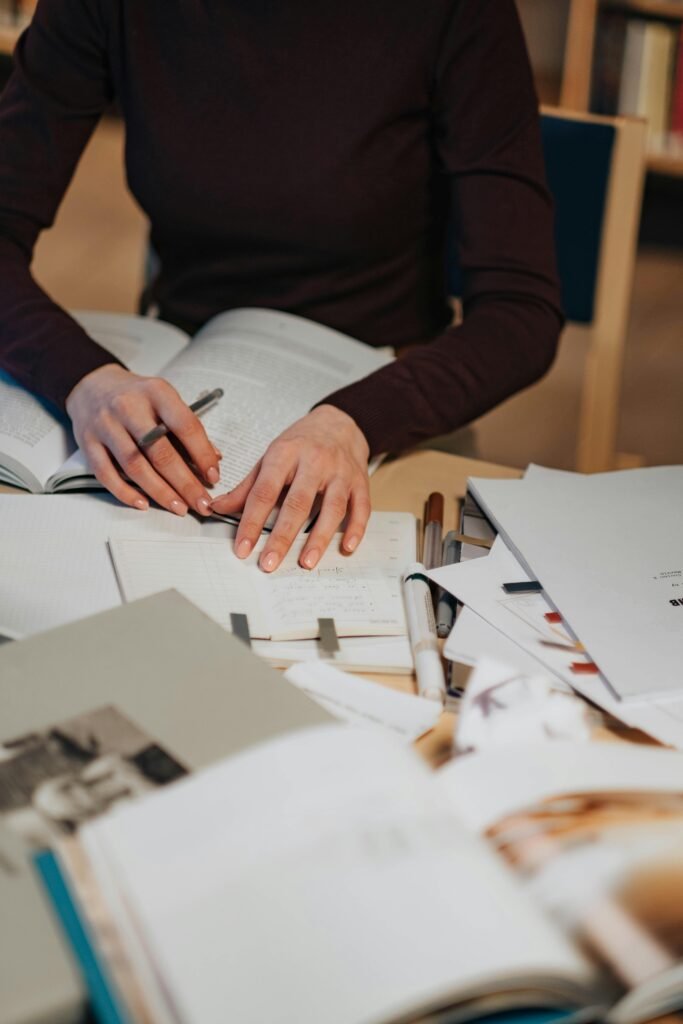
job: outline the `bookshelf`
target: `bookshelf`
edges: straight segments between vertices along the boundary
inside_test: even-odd
[[[602,11],[607,9],[683,28],[683,0],[570,0],[567,28],[567,37],[560,100],[562,106],[584,112],[590,110],[592,77],[595,54],[598,20]],[[647,155],[648,168],[651,172],[683,179],[683,148],[675,152],[654,151]]]

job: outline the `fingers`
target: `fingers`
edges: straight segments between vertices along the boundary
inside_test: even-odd
[[[239,558],[247,558],[258,540],[268,518],[275,507],[283,489],[293,476],[293,469],[287,460],[275,458],[270,459],[266,455],[248,491],[235,541],[235,552]],[[273,548],[263,551],[259,563],[267,572],[275,569],[280,560]],[[301,498],[297,498],[288,507],[287,517],[296,517]],[[303,514],[302,524],[307,513]]]
[[[371,512],[371,502],[367,478],[352,488],[349,505],[349,516],[342,540],[342,550],[349,555],[357,548],[365,533]]]
[[[260,567],[269,573],[279,566],[310,514],[318,495],[322,496],[320,515],[301,552],[300,564],[308,569],[316,566],[342,521],[349,515],[342,541],[342,550],[349,554],[356,549],[364,534],[370,513],[369,484],[367,472],[368,443],[352,418],[332,407],[318,407],[285,430],[269,447],[260,463],[231,493],[216,499],[211,506],[221,514],[243,512],[235,541],[235,553],[243,559],[252,552],[269,517],[288,487],[271,534],[266,538],[259,561]]]
[[[214,499],[211,504],[212,510],[222,515],[230,515],[239,512],[243,509],[246,499],[259,473],[261,466],[260,460],[245,478],[231,491]]]
[[[148,446],[141,455],[156,471],[156,475],[164,480],[182,500],[186,506],[194,509],[202,515],[208,516],[211,512],[211,499],[206,490],[168,438],[164,437]],[[144,466],[141,471],[148,480],[150,478]],[[126,468],[127,474],[137,481],[136,477],[132,476],[128,468]]]
[[[149,507],[149,501],[130,485],[125,482],[117,470],[104,446],[94,441],[83,443],[82,449],[87,459],[89,465],[96,478],[104,487],[124,504],[146,511]]]
[[[293,541],[304,525],[310,513],[318,492],[318,478],[300,471],[295,477],[284,500],[273,529],[267,540],[259,561],[262,569],[268,573],[276,569],[291,546]],[[342,506],[346,509],[346,499],[343,488],[339,488],[339,494],[330,496],[328,490],[323,507]],[[312,568],[316,560],[307,568]],[[335,531],[333,527],[329,536]]]
[[[334,480],[325,492],[319,515],[299,559],[300,563],[304,568],[312,569],[316,566],[346,514],[349,501],[349,488],[340,480]]]
[[[200,420],[185,403],[171,385],[162,380],[153,380],[148,385],[153,403],[161,420],[181,443],[194,464],[200,471],[204,479],[215,485],[219,479],[216,450],[210,441]]]
[[[155,425],[150,413],[142,410],[139,403],[126,402],[119,403],[119,419],[129,435],[120,454],[111,449],[124,472],[165,508],[182,515],[191,507],[204,516],[210,515],[210,497],[202,483],[197,478],[182,456],[167,437],[163,437],[140,450],[135,442]],[[165,401],[166,414],[174,414],[176,423],[197,419],[169,385],[171,391],[175,397],[173,401],[165,398],[156,402],[156,408],[164,423],[171,429],[171,425],[162,410]],[[214,449],[201,428],[209,453],[203,452],[204,463],[210,461],[214,476],[218,479],[217,458]],[[165,381],[154,381],[155,395],[166,395]],[[183,510],[168,503],[175,501],[184,506]],[[167,500],[159,501],[159,494],[164,494]],[[188,413],[188,418],[183,418],[182,409]],[[148,483],[154,488],[154,492],[148,489]],[[121,457],[127,461],[121,463]]]
[[[219,479],[218,463],[221,456],[208,439],[201,423],[169,383],[160,379],[139,376],[114,363],[99,368],[87,375],[72,389],[67,401],[75,437],[84,450],[98,479],[121,500],[140,507],[140,494],[124,480],[125,476],[163,507],[183,516],[190,506],[202,515],[210,515],[210,499],[203,482],[216,483]],[[161,421],[170,432],[141,451],[137,442]]]
[[[130,433],[118,422],[111,420],[101,425],[99,438],[114,458],[124,475],[135,483],[160,506],[179,515],[186,515],[188,508],[187,502],[155,470],[145,453],[140,450]],[[179,455],[175,453],[176,457],[182,462]]]

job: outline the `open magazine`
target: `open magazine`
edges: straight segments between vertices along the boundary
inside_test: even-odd
[[[120,1019],[189,1024],[275,1020],[300,1024],[377,1024],[412,1021],[463,1021],[520,1008],[546,1008],[564,1019],[634,1024],[683,1006],[683,755],[663,749],[617,743],[547,743],[464,756],[434,773],[400,743],[368,731],[327,724],[289,734],[261,744],[94,820],[60,846],[57,860]]]
[[[239,309],[214,316],[192,339],[174,326],[150,319],[122,314],[90,312],[76,313],[75,318],[94,340],[121,360],[130,370],[143,375],[161,375],[172,383],[189,405],[203,393],[222,387],[224,398],[202,418],[210,437],[223,453],[218,491],[231,490],[253,467],[271,441],[284,429],[330,393],[371,373],[391,360],[391,356],[324,326],[289,314],[259,309]],[[68,426],[43,403],[0,370],[0,480],[39,494],[100,487],[76,446]]]

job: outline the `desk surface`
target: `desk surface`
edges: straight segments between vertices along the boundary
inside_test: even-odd
[[[522,474],[518,470],[434,451],[418,451],[384,463],[373,476],[371,486],[373,508],[380,510],[397,510],[411,512],[421,520],[427,495],[432,491],[440,491],[445,497],[444,530],[456,528],[457,501],[465,495],[468,476],[516,478]],[[436,728],[419,742],[418,747],[425,758],[432,763],[437,763],[449,755],[455,716],[444,712]],[[375,676],[378,682],[413,692],[413,681],[408,677]],[[683,1016],[671,1015],[660,1018],[651,1024],[683,1024]],[[0,492],[20,494],[25,492],[0,484]],[[615,738],[613,733],[600,729],[605,738]]]

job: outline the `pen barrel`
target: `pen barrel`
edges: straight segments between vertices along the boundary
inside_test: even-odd
[[[423,565],[416,563],[405,574],[403,580],[403,588],[409,639],[415,667],[419,693],[424,696],[443,698],[445,691],[445,680],[439,651],[433,607],[429,583]]]
[[[433,569],[440,565],[442,549],[442,529],[439,522],[429,522],[424,529],[423,556],[424,564],[427,569]]]
[[[456,605],[456,598],[448,592],[442,589],[439,594],[436,616],[436,627],[437,635],[441,638],[447,637],[453,625]]]
[[[437,649],[424,649],[414,654],[415,668],[419,694],[423,697],[443,702],[445,698],[445,679],[440,655]]]

